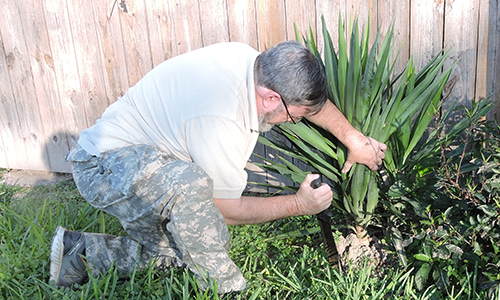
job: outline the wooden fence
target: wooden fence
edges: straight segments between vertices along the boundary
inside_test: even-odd
[[[398,66],[412,55],[418,67],[443,48],[451,49],[451,64],[457,64],[453,78],[456,84],[449,102],[474,101],[496,93],[497,105],[500,98],[500,0],[162,0],[0,0],[3,12],[0,21],[0,167],[67,172],[70,168],[63,158],[75,141],[79,131],[92,125],[104,109],[152,68],[165,59],[196,48],[222,41],[242,41],[262,50],[280,41],[294,38],[294,23],[303,31],[310,27],[316,34],[320,29],[320,16],[324,16],[334,35],[339,16],[349,19],[356,15],[362,24],[370,23],[372,29],[379,27],[384,32],[392,22],[395,26],[395,48],[398,52]],[[317,39],[322,43],[320,34]]]

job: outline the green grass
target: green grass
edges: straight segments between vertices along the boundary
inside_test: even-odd
[[[18,188],[0,185],[0,299],[485,299],[472,289],[473,277],[468,281],[472,284],[455,290],[444,296],[433,286],[423,291],[417,291],[412,270],[388,270],[380,274],[367,267],[355,271],[341,272],[328,265],[316,236],[276,239],[282,232],[313,225],[314,219],[305,217],[282,220],[261,225],[231,227],[232,241],[231,256],[249,281],[247,291],[218,297],[215,286],[206,291],[200,290],[192,274],[182,269],[157,270],[153,268],[137,271],[126,280],[119,279],[114,269],[97,278],[90,278],[90,282],[75,289],[57,288],[48,284],[49,272],[49,251],[52,234],[57,226],[61,225],[73,230],[124,234],[117,220],[91,207],[80,196],[73,183],[69,181],[50,186],[30,188]]]

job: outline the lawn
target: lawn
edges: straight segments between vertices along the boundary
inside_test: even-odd
[[[51,238],[56,226],[61,225],[74,230],[119,234],[123,234],[119,222],[88,205],[80,196],[72,180],[53,185],[24,188],[0,185],[0,298],[5,299],[486,299],[486,294],[477,289],[476,275],[472,272],[461,287],[443,293],[433,284],[420,291],[416,290],[415,269],[397,267],[374,270],[368,266],[349,271],[341,271],[327,263],[318,233],[283,238],[283,233],[315,226],[315,218],[305,217],[291,218],[259,225],[231,227],[232,241],[231,257],[241,269],[248,281],[248,288],[241,293],[218,296],[215,287],[207,291],[200,290],[192,274],[182,269],[156,270],[152,268],[135,272],[127,279],[119,279],[113,270],[97,278],[91,278],[87,284],[72,289],[55,287],[48,284],[49,272],[49,251]],[[500,299],[498,291],[495,298]]]

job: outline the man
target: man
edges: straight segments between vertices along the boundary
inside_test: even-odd
[[[321,61],[297,42],[284,42],[260,54],[254,49],[241,43],[223,43],[210,46],[167,60],[152,70],[122,97],[108,108],[94,126],[82,132],[77,146],[67,157],[72,162],[74,179],[81,194],[90,204],[118,218],[129,236],[119,236],[75,232],[58,227],[52,243],[50,278],[57,285],[66,286],[87,281],[86,265],[95,275],[104,272],[114,265],[123,276],[153,260],[159,266],[185,266],[195,273],[204,288],[210,280],[215,280],[221,293],[245,289],[246,282],[239,269],[228,256],[229,236],[227,225],[260,223],[291,216],[316,214],[328,207],[333,193],[327,184],[313,190],[309,184],[318,175],[308,175],[296,194],[264,198],[241,196],[246,185],[247,175],[244,169],[256,143],[259,132],[268,130],[275,124],[299,120],[304,117],[331,132],[349,149],[349,158],[342,171],[347,171],[353,163],[362,163],[374,170],[381,164],[386,146],[363,135],[352,127],[334,105],[326,99],[326,80]]]

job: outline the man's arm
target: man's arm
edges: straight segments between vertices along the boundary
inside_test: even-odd
[[[343,167],[342,172],[347,173],[354,163],[360,163],[364,164],[373,170],[377,170],[384,157],[384,152],[387,148],[385,144],[379,142],[372,138],[366,136],[353,127],[345,117],[331,101],[326,101],[325,105],[322,108],[317,114],[307,117],[308,120],[332,133],[336,138],[348,148],[348,156],[346,162]]]
[[[296,194],[270,197],[254,197],[244,196],[238,199],[214,199],[215,204],[219,208],[227,225],[256,224],[292,216],[317,214],[325,209],[331,204],[332,192],[329,186],[325,184],[316,189],[311,188],[310,184],[318,175],[308,174]]]

